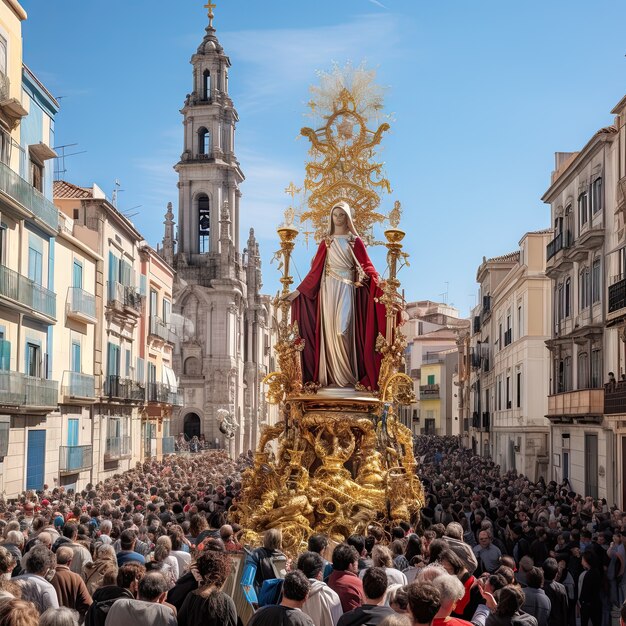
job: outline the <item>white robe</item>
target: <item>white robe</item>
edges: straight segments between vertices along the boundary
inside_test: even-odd
[[[354,386],[357,381],[357,363],[354,325],[355,321],[354,310],[355,288],[354,282],[356,261],[349,241],[350,235],[334,235],[327,251],[325,266],[320,292],[321,337],[320,344],[319,379],[322,386],[334,384],[340,387]]]

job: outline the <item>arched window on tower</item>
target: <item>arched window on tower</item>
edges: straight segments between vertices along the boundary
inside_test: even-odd
[[[201,254],[209,252],[210,242],[210,214],[209,199],[206,194],[202,194],[197,198],[198,210],[199,240],[199,253]]]
[[[210,134],[209,130],[203,127],[198,130],[198,155],[210,155]]]
[[[209,70],[205,70],[203,74],[203,86],[202,90],[203,94],[203,99],[207,101],[211,99],[211,76]]]

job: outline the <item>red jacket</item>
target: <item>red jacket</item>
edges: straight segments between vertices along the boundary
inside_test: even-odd
[[[341,601],[342,609],[344,613],[361,606],[365,598],[364,597],[362,581],[356,574],[348,571],[333,571],[328,580],[328,586],[337,593]]]

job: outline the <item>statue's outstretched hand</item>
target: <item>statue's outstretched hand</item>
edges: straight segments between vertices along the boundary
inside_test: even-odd
[[[286,295],[281,297],[281,300],[284,300],[289,302],[293,302],[300,294],[299,290],[295,290]]]

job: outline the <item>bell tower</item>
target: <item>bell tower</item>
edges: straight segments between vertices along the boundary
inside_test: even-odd
[[[222,255],[228,256],[229,251],[223,249],[225,239],[220,232],[220,219],[226,202],[231,220],[231,235],[228,242],[235,251],[239,250],[239,222],[240,184],[245,180],[235,155],[235,130],[238,116],[228,92],[228,74],[231,63],[218,40],[213,24],[215,4],[207,3],[209,22],[201,44],[191,58],[192,72],[192,92],[187,95],[183,108],[184,145],[180,160],[174,167],[179,176],[178,255],[187,266],[211,266],[217,275],[222,274],[218,268]]]

